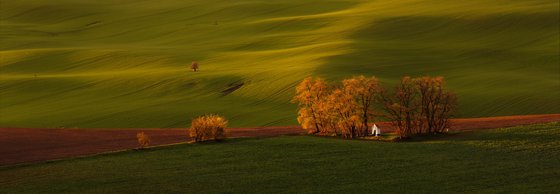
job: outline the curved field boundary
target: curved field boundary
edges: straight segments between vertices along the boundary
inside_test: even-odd
[[[88,155],[121,150],[132,149],[137,147],[136,133],[143,130],[151,139],[152,146],[184,142],[188,141],[187,133],[186,129],[48,129],[26,128],[0,128],[0,160],[0,165],[9,165],[44,161],[64,158],[76,156]],[[480,118],[466,118],[453,120],[454,125],[452,130],[467,130],[496,128],[541,123],[560,121],[560,114],[549,114],[547,115],[534,115],[512,116]],[[269,137],[285,135],[298,135],[306,132],[297,126],[286,126],[284,127],[270,127],[236,128],[228,129],[228,137]],[[377,123],[384,132],[389,132],[394,129],[386,122]]]

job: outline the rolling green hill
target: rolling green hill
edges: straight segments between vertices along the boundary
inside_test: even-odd
[[[290,0],[276,1],[254,0],[166,0],[162,1],[130,0],[101,1],[87,0],[28,0],[16,1],[0,0],[0,127],[186,127],[193,116],[209,113],[218,113],[230,119],[232,126],[295,125],[295,105],[289,103],[295,85],[304,77],[315,74],[334,81],[357,74],[374,75],[390,86],[404,75],[443,75],[448,79],[449,87],[460,95],[459,117],[473,117],[523,114],[560,113],[560,29],[559,2],[555,0],[499,1],[476,0],[472,1],[412,0],[386,1],[346,0]],[[200,72],[190,72],[188,68],[194,59],[200,63]]]

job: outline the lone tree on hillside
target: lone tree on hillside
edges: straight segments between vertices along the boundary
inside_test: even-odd
[[[194,60],[191,64],[191,69],[195,72],[198,70],[199,66],[197,62],[195,61]]]

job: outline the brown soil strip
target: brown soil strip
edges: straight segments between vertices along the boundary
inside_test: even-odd
[[[119,150],[132,149],[137,147],[136,132],[144,131],[151,139],[152,145],[160,145],[184,142],[188,141],[186,129],[40,129],[18,128],[0,128],[0,165],[10,165],[24,163],[37,162],[84,155],[88,155]],[[560,121],[560,114],[551,114],[547,115],[536,115],[514,116],[479,118],[457,119],[453,120],[454,125],[452,130],[466,130],[496,128],[539,123],[555,122]],[[304,133],[304,130],[296,126],[287,126],[285,127],[270,127],[238,128],[228,129],[228,137],[270,137],[284,135],[295,135]],[[378,124],[384,133],[394,130],[386,121]]]

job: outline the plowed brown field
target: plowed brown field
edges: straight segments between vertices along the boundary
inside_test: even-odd
[[[184,142],[188,141],[186,129],[39,129],[17,128],[0,128],[0,165],[8,165],[44,161],[76,156],[88,155],[106,152],[137,148],[138,144],[136,138],[136,133],[143,130],[151,139],[151,145],[160,145]],[[453,119],[454,124],[452,130],[469,130],[495,128],[560,121],[560,114],[550,114],[546,115],[532,115],[477,118]],[[295,135],[305,133],[300,127],[294,126],[286,127],[271,127],[237,128],[228,129],[228,137],[268,137],[284,135]],[[394,130],[386,121],[378,124],[384,133]]]

